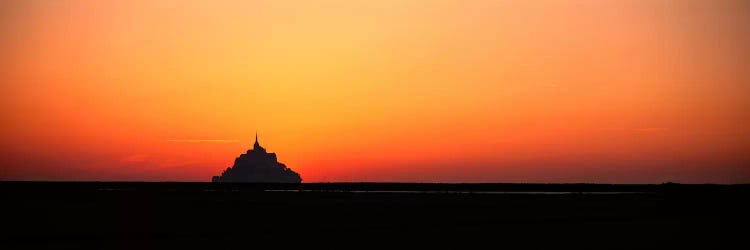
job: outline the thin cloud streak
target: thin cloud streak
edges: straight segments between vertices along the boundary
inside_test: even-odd
[[[669,130],[668,128],[658,127],[649,127],[647,128],[642,128],[636,129],[636,131],[641,132],[664,132]]]
[[[195,143],[235,143],[239,142],[239,140],[233,139],[229,140],[221,139],[173,139],[171,140],[166,140],[169,142],[176,142]]]
[[[653,127],[633,128],[612,127],[602,127],[600,128],[596,128],[597,130],[606,131],[622,131],[643,132],[648,133],[655,132],[663,132],[670,131],[670,128],[660,127]]]

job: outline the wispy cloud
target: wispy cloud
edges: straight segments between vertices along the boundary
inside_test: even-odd
[[[120,159],[121,162],[130,163],[138,163],[146,161],[149,157],[149,155],[145,154],[132,154],[134,155],[129,155],[124,157]]]
[[[650,133],[665,132],[670,130],[669,128],[661,127],[653,127],[633,128],[613,127],[599,127],[601,128],[597,128],[597,130],[608,131],[625,131],[623,132],[629,131],[646,133]]]
[[[646,128],[640,128],[636,129],[636,131],[641,132],[651,133],[656,132],[664,132],[669,130],[668,128],[658,127],[648,127]]]
[[[195,143],[234,143],[239,142],[239,140],[233,139],[172,139],[166,141],[171,142],[176,142]]]

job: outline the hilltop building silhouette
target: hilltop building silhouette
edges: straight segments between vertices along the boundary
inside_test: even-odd
[[[278,162],[277,157],[275,153],[267,153],[266,149],[260,146],[256,132],[255,142],[252,149],[236,158],[233,166],[223,171],[221,175],[212,177],[212,182],[253,182],[276,183],[300,183],[301,179],[300,175],[291,169],[286,167],[283,163]]]

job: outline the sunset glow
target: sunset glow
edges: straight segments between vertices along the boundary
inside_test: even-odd
[[[126,1],[12,0],[0,2],[0,176],[1,180],[209,181],[252,145],[257,130],[261,144],[309,182],[371,181],[386,182],[469,182],[730,183],[750,183],[750,2],[741,0],[695,1],[643,0],[504,0],[442,1],[438,0],[206,1],[130,0]]]

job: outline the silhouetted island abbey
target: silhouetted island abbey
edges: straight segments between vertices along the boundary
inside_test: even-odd
[[[252,182],[275,183],[300,183],[301,179],[300,175],[284,165],[284,164],[277,161],[277,157],[275,153],[267,153],[265,148],[261,147],[258,141],[257,132],[253,148],[236,158],[233,166],[228,168],[219,176],[212,176],[212,182]]]

